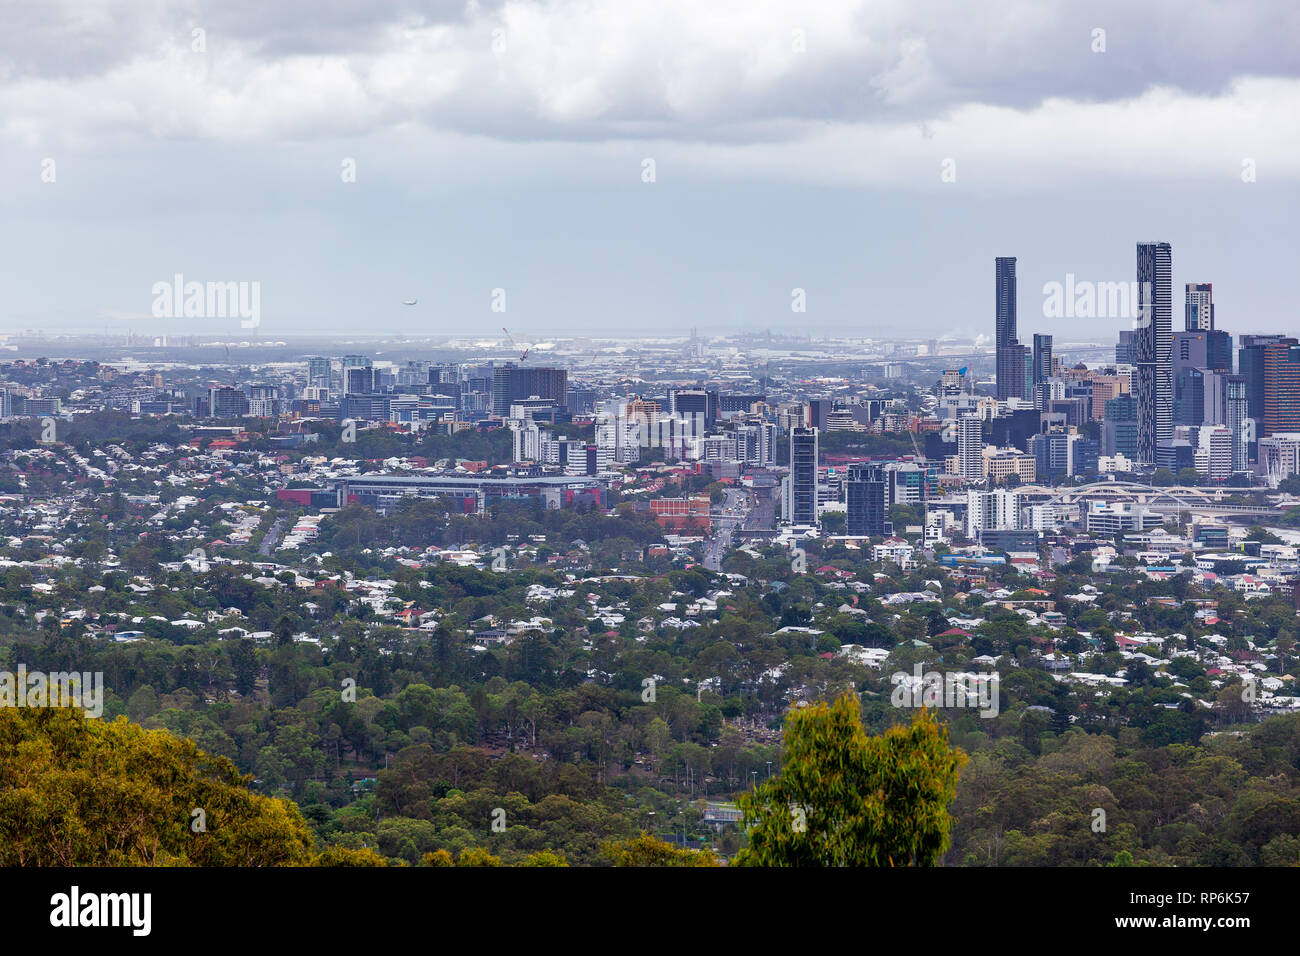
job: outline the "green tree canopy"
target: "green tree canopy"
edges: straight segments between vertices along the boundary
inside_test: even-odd
[[[863,728],[858,697],[846,693],[829,705],[819,704],[790,712],[785,721],[785,750],[781,773],[738,799],[749,834],[749,846],[736,856],[737,866],[892,866],[936,864],[949,845],[951,820],[947,807],[954,798],[957,776],[967,756],[948,744],[947,733],[926,710],[920,710],[909,727],[893,727],[880,736],[869,736]]]
[[[120,717],[112,722],[87,719],[79,710],[67,708],[0,708],[0,866],[115,866],[160,865],[236,866],[298,865],[310,862],[313,838],[295,804],[266,797],[248,791],[247,780],[228,759],[205,754],[191,741],[163,731],[148,731]]]

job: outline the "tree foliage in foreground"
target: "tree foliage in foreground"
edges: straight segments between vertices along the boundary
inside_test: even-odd
[[[621,841],[611,841],[602,846],[602,853],[615,867],[713,867],[721,865],[718,857],[710,850],[693,850],[681,848],[653,836],[643,831],[638,837]]]
[[[312,860],[313,837],[296,806],[290,801],[257,795],[246,789],[247,780],[228,759],[204,754],[192,741],[161,731],[148,731],[121,718],[114,721],[89,720],[78,710],[63,708],[0,708],[0,865],[65,866],[193,865],[198,866],[276,866],[305,864]]]
[[[951,819],[947,808],[954,798],[959,770],[967,759],[963,752],[949,745],[946,730],[925,710],[918,712],[910,726],[889,728],[882,736],[870,736],[864,731],[857,695],[845,694],[829,705],[818,704],[790,712],[785,721],[785,749],[781,773],[738,799],[745,826],[750,827],[749,846],[737,855],[737,866],[935,866],[949,846]]]

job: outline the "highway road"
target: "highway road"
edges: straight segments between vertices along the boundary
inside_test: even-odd
[[[720,572],[722,558],[731,546],[734,532],[738,527],[742,527],[749,518],[752,508],[750,493],[742,489],[729,489],[724,490],[724,500],[713,513],[714,517],[712,534],[704,540],[704,564],[707,569]]]

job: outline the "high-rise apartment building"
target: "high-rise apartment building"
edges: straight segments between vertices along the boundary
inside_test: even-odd
[[[985,530],[1011,530],[1019,528],[1021,496],[1016,491],[1000,490],[986,491],[968,491],[966,536],[973,539]]]
[[[563,369],[540,367],[520,367],[511,362],[493,369],[491,388],[493,414],[504,418],[509,412],[510,405],[517,400],[535,397],[553,400],[558,406],[566,407],[568,403],[567,390],[567,371]]]
[[[892,533],[887,517],[887,498],[886,477],[881,464],[850,464],[845,486],[847,512],[846,531],[848,535],[877,537]]]
[[[957,457],[958,475],[968,481],[978,481],[984,478],[982,418],[968,414],[957,419]]]
[[[331,382],[331,360],[327,357],[309,357],[308,362],[307,385],[315,387],[329,389]]]
[[[1229,427],[1233,434],[1233,448],[1232,471],[1248,471],[1254,427],[1249,417],[1247,392],[1245,379],[1239,375],[1221,376],[1222,390],[1222,412],[1221,423]]]
[[[786,480],[786,490],[783,513],[784,520],[792,525],[811,527],[818,527],[818,456],[819,434],[817,428],[794,428],[790,434],[790,473]]]
[[[1231,428],[1225,425],[1208,425],[1197,429],[1198,446],[1195,452],[1196,471],[1211,480],[1222,481],[1229,477],[1233,469],[1233,450],[1234,438]]]

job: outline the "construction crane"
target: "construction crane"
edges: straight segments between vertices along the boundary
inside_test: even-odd
[[[505,333],[512,347],[518,349],[519,347],[506,327],[502,327],[503,332]],[[531,351],[531,346],[524,348],[520,356],[519,360],[521,363],[526,360]]]
[[[915,454],[918,459],[924,458],[919,448],[915,433],[911,427],[908,427],[907,431]]]

